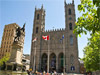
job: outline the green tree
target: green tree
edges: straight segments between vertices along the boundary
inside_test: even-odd
[[[94,3],[97,7],[97,16],[100,20],[100,0],[93,0],[93,5]]]
[[[9,60],[9,56],[10,56],[8,52],[4,57],[0,59],[0,66],[4,65],[3,64],[3,62],[7,62]]]
[[[84,56],[82,60],[84,61],[84,65],[87,71],[93,71],[100,70],[100,32],[98,32],[93,35],[95,36],[93,36],[89,39],[89,43],[88,44],[84,49],[85,50],[83,50],[85,55]]]
[[[76,21],[76,25],[73,32],[77,35],[79,35],[81,38],[81,34],[87,34],[87,32],[90,32],[90,38],[88,39],[89,41],[87,45],[84,49],[83,52],[84,50],[84,56],[82,60],[84,61],[84,64],[87,71],[93,71],[100,70],[100,13],[99,15],[100,11],[99,13],[100,9],[100,0],[96,1],[98,0],[92,0],[94,1],[90,0],[79,0],[82,2],[78,5],[78,9],[82,14],[83,15],[79,17],[77,23]]]
[[[81,4],[78,5],[78,9],[81,13],[82,11],[82,16],[78,18],[78,22],[77,20],[75,28],[74,30],[74,34],[75,32],[78,36],[79,35],[82,33],[88,34],[87,33],[88,30],[91,34],[95,34],[93,33],[100,31],[100,18],[97,17],[97,9],[96,4],[95,6],[91,0],[81,0]],[[100,4],[100,0],[98,1]],[[100,13],[100,12],[99,11],[99,13]]]

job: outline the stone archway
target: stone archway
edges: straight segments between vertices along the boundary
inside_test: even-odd
[[[63,72],[64,64],[64,54],[62,53],[61,52],[58,56],[58,72]]]
[[[56,56],[53,52],[51,55],[50,53],[50,72],[54,72],[52,71],[56,70]]]
[[[47,71],[47,57],[48,57],[46,53],[45,52],[42,56],[41,65],[42,71]]]

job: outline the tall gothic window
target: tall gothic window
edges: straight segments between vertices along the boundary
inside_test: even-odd
[[[39,14],[37,14],[37,20],[39,20]]]
[[[69,23],[69,29],[72,30],[72,23]]]
[[[69,15],[71,15],[71,11],[70,7],[68,11]]]
[[[70,45],[73,45],[73,36],[71,34],[70,39]]]
[[[38,27],[36,27],[36,33],[38,33]]]
[[[74,64],[74,56],[72,54],[70,57],[70,63],[73,64]]]

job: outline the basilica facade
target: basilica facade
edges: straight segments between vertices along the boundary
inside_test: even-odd
[[[74,0],[72,0],[72,3],[68,4],[67,5],[66,1],[64,2],[65,6],[65,28],[63,29],[57,29],[53,30],[45,31],[45,11],[43,7],[43,4],[40,9],[35,8],[33,28],[32,38],[31,47],[31,51],[30,64],[30,68],[34,69],[32,70],[44,71],[48,71],[49,69],[49,72],[54,71],[54,70],[60,73],[60,72],[73,73],[79,73],[79,68],[78,53],[78,49],[77,38],[75,34],[74,35],[73,31],[75,24],[76,19],[75,14],[75,9]],[[46,36],[49,35],[49,40],[47,40],[47,41],[42,38],[42,36]],[[35,38],[35,42],[34,40]]]

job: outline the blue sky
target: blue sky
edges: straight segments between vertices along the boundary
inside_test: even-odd
[[[33,23],[34,17],[35,5],[37,8],[41,8],[42,3],[43,5],[43,6],[46,12],[45,23],[45,29],[48,30],[53,29],[53,26],[55,30],[56,29],[65,28],[65,15],[64,4],[64,0],[0,0],[0,45],[2,39],[4,26],[11,23],[16,23],[20,26],[22,27],[25,22],[26,22],[25,32],[26,32],[25,36],[24,49],[23,53],[26,54],[30,54],[31,48],[31,43],[32,35]],[[87,44],[87,37],[89,37],[89,35],[82,35],[82,36],[80,39],[78,36],[78,43],[79,57],[83,58],[83,49]],[[81,12],[80,14],[77,10],[77,6],[80,2],[80,0],[74,0],[75,7],[76,19],[80,16],[81,16]],[[66,0],[67,3],[72,3],[72,0]]]

